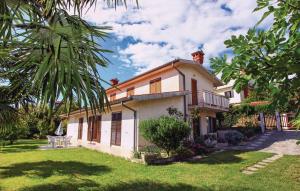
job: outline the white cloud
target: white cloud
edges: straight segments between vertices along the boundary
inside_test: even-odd
[[[258,21],[262,13],[254,13],[252,12],[256,5],[256,0],[245,0],[241,1],[235,0],[171,0],[139,0],[140,8],[136,10],[132,2],[129,6],[127,10],[123,7],[118,7],[117,10],[108,8],[106,4],[99,0],[95,13],[92,8],[84,17],[88,20],[94,22],[100,25],[109,25],[113,27],[113,31],[120,41],[125,38],[130,36],[139,42],[127,46],[127,47],[119,50],[120,58],[127,64],[136,68],[139,73],[160,65],[177,57],[190,59],[190,53],[197,50],[200,45],[203,45],[203,50],[205,53],[205,64],[207,67],[210,57],[216,56],[226,50],[223,42],[232,35],[243,34]],[[232,13],[227,12],[220,7],[226,3],[226,8],[232,9]],[[230,29],[235,27],[235,31]]]

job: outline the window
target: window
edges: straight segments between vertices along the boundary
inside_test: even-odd
[[[151,81],[150,82],[150,91],[151,95],[153,93],[161,93],[161,78],[156,78],[158,79],[155,79]]]
[[[92,140],[97,142],[100,143],[101,139],[101,116],[96,116],[94,119],[94,124],[92,134]]]
[[[120,146],[121,144],[121,129],[122,113],[120,112],[116,112],[118,113],[112,113],[111,128],[111,144],[114,145]]]
[[[78,131],[78,139],[82,139],[83,124],[83,118],[79,118]]]
[[[116,100],[116,93],[114,93],[110,95],[110,101],[112,101]]]
[[[207,125],[207,131],[208,133],[212,133],[215,132],[216,128],[216,118],[212,117],[206,117]]]
[[[234,97],[233,96],[233,92],[231,91],[227,91],[223,94],[225,94],[225,97],[230,98]]]
[[[100,144],[101,134],[101,116],[90,116],[88,119],[88,141],[92,141],[99,142]]]
[[[128,88],[127,91],[127,97],[134,95],[134,87],[130,87],[132,88]]]

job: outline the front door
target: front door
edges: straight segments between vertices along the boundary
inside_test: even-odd
[[[197,105],[198,104],[197,89],[197,80],[193,79],[191,80],[191,84],[192,98],[192,105]]]

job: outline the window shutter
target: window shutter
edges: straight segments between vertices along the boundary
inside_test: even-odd
[[[121,112],[117,112],[119,113],[112,113],[111,135],[111,143],[112,145],[116,145],[120,146],[121,144],[121,124],[122,116]]]
[[[96,140],[99,144],[101,141],[101,116],[97,116],[97,120],[95,121],[97,121],[96,126],[96,131],[97,133]]]
[[[83,124],[83,118],[79,118],[78,132],[78,139],[82,139]]]
[[[88,141],[92,141],[92,135],[93,121],[93,116],[92,116],[88,118],[88,128],[87,139]]]
[[[116,100],[116,93],[114,93],[110,95],[110,101],[112,101]]]
[[[127,97],[134,95],[134,87],[130,88],[128,88],[127,91]]]
[[[157,86],[157,90],[156,93],[161,93],[161,80],[160,79],[155,83],[157,83],[156,88]]]
[[[161,93],[161,78],[156,78],[158,79],[155,79],[151,81],[150,82],[150,91],[151,95],[153,93]]]

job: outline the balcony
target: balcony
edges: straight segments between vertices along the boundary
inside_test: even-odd
[[[203,108],[209,110],[213,110],[219,112],[228,111],[229,107],[229,99],[224,96],[216,94],[212,92],[208,91],[199,91],[195,92],[190,92],[188,98],[188,102],[189,108],[193,108],[198,107]]]

